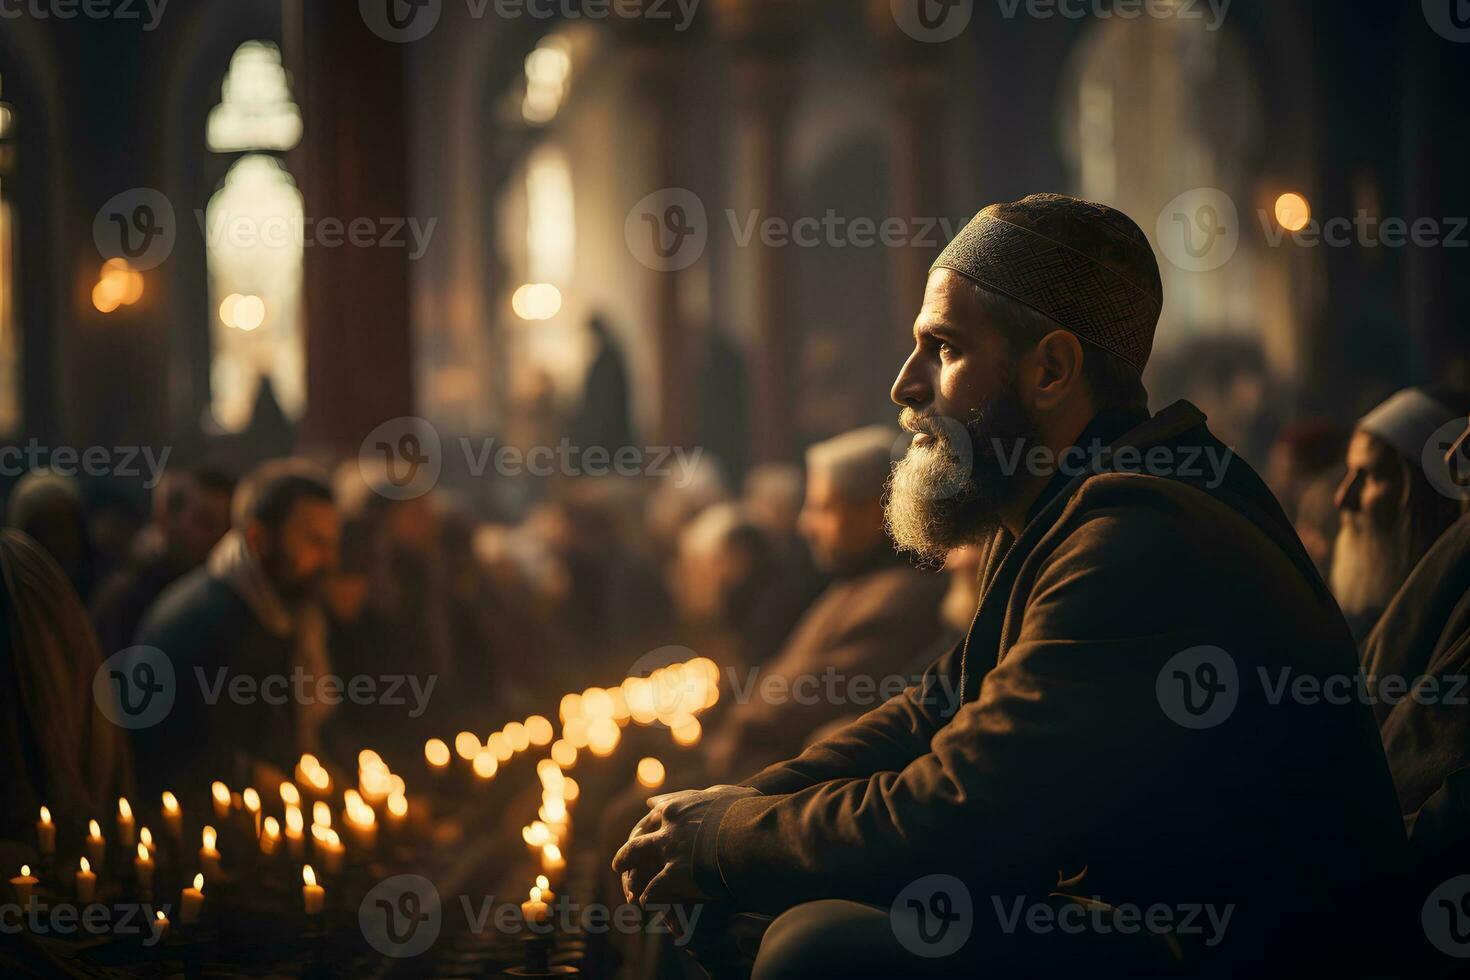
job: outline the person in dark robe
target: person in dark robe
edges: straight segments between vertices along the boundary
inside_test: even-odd
[[[590,447],[602,447],[615,454],[618,449],[632,444],[629,380],[625,358],[605,319],[600,315],[593,315],[588,324],[595,349],[585,377],[581,404],[570,424],[569,440],[584,452]]]
[[[1438,491],[1428,479],[1423,462],[1424,446],[1435,431],[1454,420],[1457,413],[1430,394],[1416,387],[1399,391],[1359,420],[1347,448],[1347,470],[1335,494],[1340,525],[1333,550],[1330,577],[1331,587],[1357,639],[1364,639],[1422,556],[1458,516],[1457,502]]]
[[[136,536],[127,562],[104,581],[92,602],[91,614],[101,648],[110,655],[129,646],[147,609],[169,584],[199,565],[229,529],[231,502],[236,482],[231,475],[211,467],[199,467],[191,471],[166,474],[154,494],[151,524]]]
[[[162,721],[135,731],[135,750],[148,761],[139,774],[149,791],[201,792],[217,779],[232,787],[252,785],[266,789],[290,771],[300,753],[319,751],[317,734],[332,709],[318,684],[331,670],[326,648],[327,620],[317,601],[317,589],[338,560],[340,517],[325,476],[297,459],[282,459],[261,464],[242,484],[233,506],[233,528],[212,550],[205,565],[184,576],[165,591],[146,616],[138,634],[137,644],[158,650],[170,661],[176,684],[174,705]],[[237,698],[231,685],[243,678],[250,682],[247,696]]]
[[[24,475],[13,487],[7,506],[7,525],[25,534],[42,547],[62,569],[76,594],[86,603],[95,584],[96,563],[82,494],[74,478],[45,470],[34,470]]]
[[[1046,193],[981,210],[932,266],[909,357],[891,391],[914,441],[892,475],[887,520],[900,546],[935,559],[962,543],[987,543],[981,602],[965,639],[933,664],[919,683],[795,757],[735,784],[657,796],[613,861],[629,897],[642,903],[703,903],[775,916],[755,956],[755,977],[954,974],[1007,976],[1150,975],[1184,969],[1197,976],[1347,964],[1360,971],[1386,942],[1380,913],[1404,858],[1404,832],[1380,740],[1368,705],[1292,696],[1275,686],[1281,675],[1315,684],[1356,677],[1356,652],[1342,614],[1261,478],[1210,434],[1200,411],[1180,401],[1150,416],[1141,379],[1164,298],[1157,263],[1142,230],[1114,208]],[[1030,928],[1045,916],[1061,928]]]
[[[131,792],[132,768],[125,731],[105,718],[93,693],[95,676],[103,661],[84,608],[60,567],[41,546],[19,531],[0,529],[0,787],[0,852],[8,858],[5,867],[18,867],[22,860],[36,863],[35,828],[41,806],[47,806],[58,827],[82,828],[88,819],[103,819],[115,805],[114,796]]]

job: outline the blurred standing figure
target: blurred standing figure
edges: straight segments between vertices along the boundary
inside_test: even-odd
[[[1340,523],[1331,564],[1330,585],[1357,641],[1365,638],[1420,558],[1459,515],[1456,501],[1436,490],[1424,473],[1422,455],[1432,433],[1456,417],[1456,413],[1419,388],[1409,388],[1399,391],[1359,420],[1347,448],[1347,472],[1337,490],[1336,501]]]
[[[127,563],[103,582],[93,600],[91,613],[100,646],[107,656],[129,646],[147,609],[170,583],[202,563],[216,543],[229,531],[231,502],[236,480],[226,472],[209,467],[199,467],[188,472],[168,472],[153,495],[151,523],[135,537]]]
[[[615,453],[618,448],[631,445],[632,436],[629,415],[629,384],[625,358],[605,320],[599,315],[593,315],[589,322],[595,351],[584,381],[582,402],[571,423],[569,437],[573,445],[585,451],[588,447],[601,446]]]
[[[1333,503],[1334,490],[1340,479],[1347,436],[1337,425],[1325,419],[1305,418],[1288,423],[1278,434],[1270,449],[1266,477],[1268,483],[1317,568],[1325,577],[1330,568],[1332,546],[1337,527],[1336,509]]]
[[[285,459],[263,463],[244,482],[233,505],[233,528],[211,551],[206,563],[168,588],[149,612],[139,631],[138,644],[159,648],[171,661],[177,680],[176,702],[164,722],[138,731],[137,750],[147,760],[148,789],[206,785],[221,778],[231,785],[270,785],[272,772],[255,770],[257,762],[286,772],[300,752],[317,750],[317,733],[330,709],[316,693],[316,682],[331,670],[326,650],[326,619],[317,602],[317,589],[338,562],[341,519],[326,479],[299,460]],[[252,677],[263,695],[236,703],[230,695],[229,681],[242,676]],[[285,694],[267,686],[267,678],[286,678]]]
[[[94,555],[82,496],[74,478],[43,470],[29,472],[17,482],[12,490],[7,509],[7,525],[24,533],[43,548],[60,567],[78,596],[85,602],[90,597],[94,576]]]
[[[31,840],[39,805],[48,805],[63,826],[102,814],[114,794],[130,790],[131,772],[128,750],[118,728],[101,716],[92,692],[93,677],[103,662],[83,606],[53,559],[31,539],[11,529],[0,531],[0,786],[5,787],[0,808],[0,840]]]

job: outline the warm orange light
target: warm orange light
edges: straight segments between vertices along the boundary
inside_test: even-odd
[[[640,785],[650,789],[660,787],[664,782],[666,773],[664,765],[657,759],[652,757],[645,757],[638,762],[637,769],[637,779]]]
[[[454,746],[456,754],[465,761],[472,761],[484,746],[477,735],[468,731],[462,731],[455,735]]]
[[[1293,192],[1285,192],[1276,199],[1274,210],[1277,221],[1285,230],[1293,232],[1302,230],[1309,222],[1311,215],[1310,205],[1303,195]]]
[[[313,886],[317,884],[316,876],[312,867],[308,864],[303,866],[303,871],[302,873],[304,884],[308,886]]]
[[[472,765],[475,776],[484,779],[489,779],[497,772],[499,763],[495,755],[489,749],[483,749],[475,755]]]
[[[442,739],[432,738],[425,742],[424,751],[426,761],[435,768],[442,768],[450,762],[450,751],[446,743]]]

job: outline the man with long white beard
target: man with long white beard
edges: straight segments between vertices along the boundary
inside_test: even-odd
[[[1418,387],[1400,390],[1359,420],[1347,449],[1347,471],[1338,488],[1335,500],[1339,515],[1339,528],[1332,557],[1330,585],[1357,641],[1365,638],[1422,556],[1459,515],[1457,501],[1435,489],[1424,473],[1423,453],[1433,433],[1459,416]]]
[[[968,975],[1035,976],[1281,973],[1347,962],[1361,976],[1364,937],[1386,942],[1378,912],[1385,876],[1403,860],[1404,832],[1368,705],[1320,694],[1356,677],[1356,655],[1345,622],[1286,518],[1260,479],[1209,432],[1201,412],[1182,401],[1149,416],[1141,378],[1163,301],[1158,267],[1146,237],[1126,215],[1098,204],[1046,193],[981,210],[931,267],[909,357],[891,390],[914,443],[893,476],[887,520],[899,545],[933,558],[962,543],[986,544],[979,605],[965,640],[933,664],[918,684],[802,752],[735,785],[659,796],[614,860],[629,896],[644,903],[718,903],[737,911],[776,914],[755,957],[753,977]]]

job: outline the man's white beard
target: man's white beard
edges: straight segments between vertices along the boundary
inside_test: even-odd
[[[1406,579],[1410,566],[1404,521],[1398,521],[1391,527],[1382,529],[1371,526],[1366,520],[1359,524],[1346,517],[1340,525],[1333,551],[1329,579],[1332,590],[1344,614],[1351,616],[1385,608]]]
[[[971,465],[952,451],[947,443],[936,438],[925,445],[911,445],[903,459],[894,466],[888,482],[884,511],[886,525],[894,542],[901,551],[911,551],[927,562],[942,562],[950,549],[975,539],[981,529],[964,505],[974,497]]]

